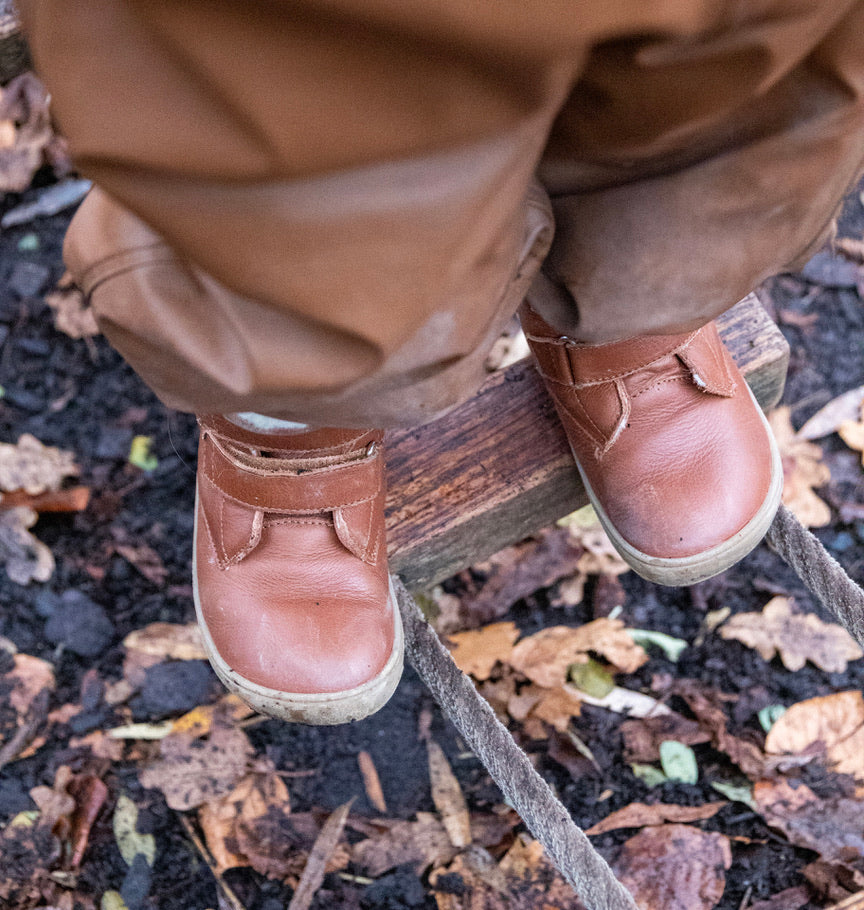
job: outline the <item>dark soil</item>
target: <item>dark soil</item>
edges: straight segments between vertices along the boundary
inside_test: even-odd
[[[0,428],[1,439],[14,442],[24,431],[75,453],[94,498],[88,510],[73,517],[44,516],[34,531],[55,553],[58,569],[49,584],[22,587],[0,580],[0,631],[22,651],[53,661],[59,682],[51,707],[81,701],[84,673],[95,667],[103,680],[119,679],[124,635],[153,621],[192,621],[190,570],[196,431],[192,416],[167,411],[101,337],[84,344],[56,331],[42,296],[62,275],[60,253],[69,213],[0,233]],[[483,768],[467,751],[409,668],[394,698],[377,716],[351,726],[319,729],[267,721],[248,730],[255,746],[282,770],[315,772],[290,779],[292,807],[332,809],[354,796],[353,813],[372,815],[355,756],[363,748],[373,756],[392,815],[408,818],[418,810],[432,811],[424,748],[417,734],[420,711],[432,707],[435,736],[447,751],[473,810],[502,801]],[[864,305],[853,287],[826,287],[799,276],[780,276],[763,289],[763,300],[778,313],[793,350],[785,398],[797,425],[841,391],[864,384]],[[827,674],[811,666],[793,674],[742,646],[710,635],[701,647],[689,648],[676,666],[658,654],[626,685],[634,689],[662,672],[698,680],[741,698],[730,713],[733,730],[759,729],[755,713],[767,704],[790,704],[812,696],[864,685],[864,662],[853,663],[848,674]],[[774,591],[793,593],[806,608],[828,618],[779,559],[763,545],[734,569],[693,589],[658,588],[630,574],[622,578],[627,595],[623,617],[630,626],[658,629],[692,641],[707,610],[727,606],[736,611],[760,609]],[[580,825],[587,826],[650,792],[622,760],[619,716],[588,708],[577,721],[577,733],[591,748],[603,773],[585,762],[567,768],[551,757],[549,740],[525,743]],[[146,906],[163,910],[200,910],[218,905],[213,878],[160,793],[141,790],[135,764],[113,765],[105,778],[114,799],[122,789],[146,809],[141,826],[154,833],[159,851]],[[731,804],[703,827],[751,839],[737,844],[721,910],[736,910],[749,887],[754,901],[803,882],[798,870],[816,855],[792,846],[740,804]],[[313,906],[317,908],[435,908],[431,891],[410,872],[399,870],[366,887],[329,875]],[[68,591],[80,592],[108,613],[107,645],[93,658],[49,641],[45,630]],[[46,747],[0,771],[0,826],[31,804],[27,792],[35,785],[52,783],[56,767],[69,760],[59,733]],[[108,812],[104,812],[92,835],[80,887],[94,896],[121,885],[128,871],[115,845]],[[824,443],[834,479],[824,494],[832,506],[864,501],[864,479],[858,458],[833,437]],[[818,535],[857,580],[864,580],[864,521],[836,519]],[[248,910],[278,910],[290,900],[290,889],[247,870],[235,870],[226,878]],[[121,539],[155,548],[169,572],[164,588],[158,589],[112,550],[112,544]],[[542,591],[514,607],[510,616],[528,631],[562,619],[561,610],[550,614]],[[132,435],[151,436],[159,467],[147,475],[126,462]],[[665,802],[701,803],[717,797],[708,785],[666,784],[659,792]],[[848,202],[841,232],[857,238],[864,234],[864,210],[856,192]],[[81,731],[111,726],[112,715],[103,707],[75,719]],[[819,314],[809,329],[782,322],[783,312]],[[721,754],[699,745],[700,767],[729,765]],[[573,624],[593,618],[585,605],[562,616]],[[604,851],[623,841],[623,835],[612,833],[595,840]]]

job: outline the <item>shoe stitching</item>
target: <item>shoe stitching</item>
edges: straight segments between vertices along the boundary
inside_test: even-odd
[[[630,393],[630,398],[634,399],[646,393],[656,389],[663,385],[670,383],[681,383],[690,387],[694,384],[681,375],[658,380],[646,387],[636,392]],[[707,390],[699,388],[699,390],[708,395]]]
[[[690,346],[698,333],[698,331],[691,334],[680,344],[649,361],[642,364],[630,370],[600,379],[581,382],[577,381],[564,384],[571,385],[575,388],[585,388],[604,384],[604,383],[626,378],[652,366],[667,358],[684,350]],[[526,337],[549,344],[560,344],[572,350],[578,351],[579,346],[570,341],[559,341],[555,339],[542,339],[531,336]],[[603,347],[604,344],[590,347]],[[541,371],[541,375],[547,375]],[[613,342],[614,345],[620,342]]]
[[[219,555],[219,551],[220,547],[217,545],[206,511],[202,504],[201,508],[201,512],[207,534],[208,539],[215,556],[217,565],[221,569],[226,569],[227,567],[225,560],[221,559]]]
[[[313,514],[324,511],[333,511],[338,508],[354,506],[374,499],[380,492],[382,487],[380,479],[371,495],[353,501],[330,506],[323,506],[312,509],[262,507],[238,498],[224,490],[219,484],[206,470],[202,465],[201,475],[211,483],[219,492],[223,496],[236,504],[255,509],[261,508],[262,511],[277,514],[288,512],[293,512],[299,514]]]
[[[333,526],[333,522],[325,517],[317,518],[296,518],[287,517],[273,520],[267,520],[265,524],[267,528],[284,525],[317,525],[329,527]]]

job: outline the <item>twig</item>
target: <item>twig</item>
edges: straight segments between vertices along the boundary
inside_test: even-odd
[[[221,892],[233,910],[247,910],[230,887],[223,879],[212,855],[195,830],[191,822],[184,814],[177,812],[177,816],[188,836],[211,871]]]
[[[0,770],[11,762],[16,760],[20,754],[34,738],[35,734],[44,718],[48,703],[49,697],[47,690],[42,690],[36,697],[32,703],[26,717],[16,732],[0,749]]]
[[[326,821],[313,846],[300,880],[287,910],[307,910],[323,881],[327,865],[341,837],[353,800],[353,799],[333,812]]]
[[[550,858],[589,910],[638,910],[635,901],[560,802],[483,698],[477,692],[470,680],[459,670],[401,581],[394,576],[393,582],[404,623],[408,658],[439,704],[533,834],[544,847]]]
[[[827,909],[828,910],[861,910],[864,906],[864,892],[858,892],[851,895],[847,898]]]
[[[746,910],[750,903],[750,901],[753,891],[753,885],[748,885],[744,895],[740,904],[738,910]]]

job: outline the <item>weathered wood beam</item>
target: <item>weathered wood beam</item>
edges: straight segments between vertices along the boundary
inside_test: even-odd
[[[387,436],[388,512],[387,519],[392,569],[401,575],[410,589],[423,589],[539,530],[588,502],[554,409],[531,362],[526,360],[491,375],[475,397],[447,415],[420,428],[392,432]],[[774,407],[782,393],[789,356],[788,344],[752,294],[719,319],[720,334],[764,410]]]

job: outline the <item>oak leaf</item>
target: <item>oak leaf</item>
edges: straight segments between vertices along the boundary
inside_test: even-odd
[[[547,688],[555,688],[565,684],[569,667],[574,663],[586,662],[590,652],[598,653],[623,673],[633,673],[649,659],[647,653],[634,642],[626,631],[622,621],[602,618],[578,627],[556,626],[547,628],[520,641],[513,650],[508,660],[511,666],[532,681]]]
[[[822,450],[818,445],[798,437],[792,426],[789,407],[783,407],[773,410],[768,418],[780,451],[784,474],[783,502],[806,527],[823,527],[831,521],[830,508],[814,493],[814,488],[825,485],[830,479],[830,470],[822,461]]]
[[[123,643],[126,648],[164,659],[187,660],[206,660],[208,656],[204,648],[201,632],[197,623],[181,624],[162,622],[155,622],[141,629],[133,631],[124,638]]]
[[[249,761],[254,751],[246,735],[241,730],[216,728],[206,740],[196,739],[186,734],[171,734],[160,741],[161,758],[141,772],[140,779],[144,787],[161,789],[170,808],[180,810],[196,808],[209,800],[227,794],[246,772]]]
[[[768,602],[761,613],[744,613],[733,616],[720,630],[721,638],[737,640],[758,651],[764,660],[769,660],[778,653],[786,669],[793,671],[801,670],[808,660],[827,672],[842,673],[846,671],[848,661],[864,658],[864,652],[845,629],[837,624],[824,622],[815,615],[792,612],[793,602],[790,597],[776,596]]]
[[[486,681],[491,675],[496,662],[508,663],[514,645],[520,634],[514,622],[502,622],[484,626],[479,629],[456,633],[451,633],[448,637],[453,645],[452,656],[455,663],[462,671],[480,681]]]
[[[817,697],[792,705],[773,725],[766,738],[766,751],[772,755],[797,755],[818,748],[836,773],[852,775],[864,781],[864,697],[860,691],[854,690]]]

